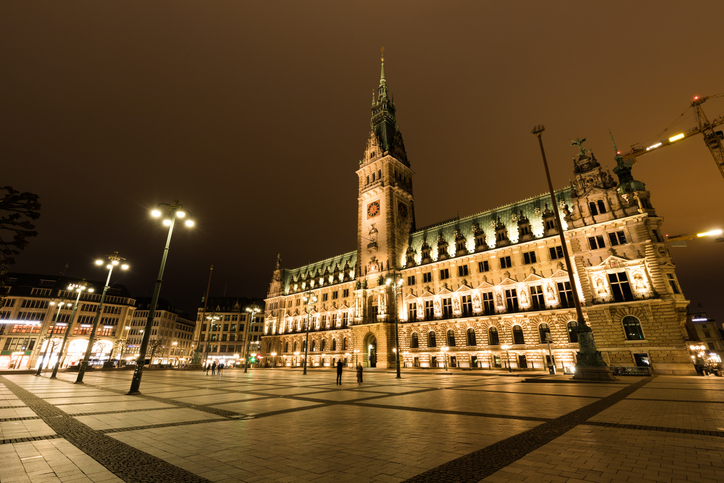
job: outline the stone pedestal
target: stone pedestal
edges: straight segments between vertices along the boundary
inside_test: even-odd
[[[612,374],[610,369],[606,366],[602,367],[593,367],[577,366],[573,378],[575,380],[602,381],[612,381],[617,380]]]

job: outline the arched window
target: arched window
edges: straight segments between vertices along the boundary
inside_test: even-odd
[[[434,331],[430,331],[428,335],[428,347],[436,347],[436,336]]]
[[[644,340],[644,336],[642,330],[639,319],[633,316],[628,316],[624,317],[622,321],[627,340]]]
[[[469,328],[467,331],[467,345],[470,346],[476,346],[476,337],[475,332],[473,328]]]
[[[347,350],[347,340],[345,337],[343,340],[343,346],[342,350]]]
[[[321,344],[320,351],[324,351],[326,347],[326,340],[323,339],[321,342]]]
[[[289,344],[288,340],[285,344],[285,348],[284,352],[289,352]]]
[[[417,333],[413,333],[411,337],[411,348],[415,348],[413,349],[419,348],[419,344],[418,335]]]
[[[302,352],[306,351],[307,347],[307,343],[306,340],[303,340],[301,346],[301,350]]]
[[[517,345],[525,344],[523,332],[522,327],[519,325],[515,325],[513,328],[513,343]]]
[[[448,346],[453,347],[455,346],[455,335],[453,330],[451,329],[447,331],[447,342]]]
[[[311,346],[311,350],[313,353],[316,349],[316,342],[314,339]]]
[[[293,351],[296,352],[297,350],[297,341],[294,341],[293,346]]]
[[[567,325],[568,334],[569,342],[573,343],[577,343],[578,341],[578,325],[576,321],[569,321]]]
[[[545,343],[547,342],[547,338],[550,333],[550,328],[547,323],[541,323],[539,326],[540,343]]]
[[[498,332],[496,327],[493,326],[489,328],[489,345],[499,345],[499,339]]]
[[[336,339],[333,339],[332,344],[332,351],[336,351]]]

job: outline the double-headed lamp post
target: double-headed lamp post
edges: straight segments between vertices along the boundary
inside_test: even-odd
[[[311,321],[311,310],[312,306],[317,300],[316,294],[308,292],[303,297],[304,302],[307,304],[307,316],[306,333],[304,361],[303,371],[303,375],[307,375],[307,366],[309,339],[309,333]]]
[[[449,347],[448,346],[445,346],[441,347],[441,351],[442,351],[444,355],[444,360],[445,370],[447,373],[448,369],[448,366],[447,353],[449,349]]]
[[[261,311],[259,307],[255,305],[253,305],[246,308],[246,312],[250,313],[250,320],[246,328],[246,339],[245,358],[244,373],[247,373],[248,367],[249,358],[250,340],[250,335],[251,327],[254,322],[255,315]]]
[[[41,358],[37,371],[35,375],[40,377],[43,365],[46,360],[47,355],[52,343],[52,338],[55,328],[58,323],[60,312],[63,306],[68,306],[71,304],[69,302],[61,301],[62,302],[57,302],[58,308],[54,321],[47,338],[47,343],[46,348]],[[56,302],[55,301],[51,301],[50,304],[55,306]]]
[[[84,291],[93,292],[94,290],[90,283],[84,280],[68,286],[68,290],[76,291],[77,295],[70,318],[67,324],[62,344],[59,351],[57,360],[52,373],[51,378],[56,378],[60,363],[70,330],[71,330],[75,314],[76,313],[81,295]]]
[[[399,314],[398,309],[398,304],[397,300],[400,293],[403,282],[402,277],[398,277],[394,274],[393,277],[388,277],[385,283],[393,289],[394,305],[395,338],[395,346],[396,370],[396,378],[401,378],[400,361],[399,336],[398,329]]]
[[[90,334],[88,343],[84,358],[79,368],[76,384],[83,382],[84,374],[87,368],[99,322],[103,311],[103,306],[106,293],[109,288],[111,275],[114,267],[118,266],[123,270],[127,270],[130,266],[121,262],[126,259],[119,256],[117,251],[115,251],[107,257],[108,261],[106,268],[108,271],[107,279],[102,292]],[[105,262],[101,258],[95,261],[95,265],[102,266]]]
[[[171,239],[176,220],[186,218],[189,214],[177,199],[174,203],[168,204],[165,203],[159,204],[157,208],[151,212],[152,216],[161,218],[162,210],[166,211],[166,217],[163,221],[164,225],[169,227],[168,232],[167,239],[163,253],[159,272],[149,308],[149,312],[142,340],[138,358],[134,372],[130,389],[128,395],[139,394],[142,373],[145,362],[145,357],[154,323],[155,311],[158,300]],[[192,227],[195,223],[190,219],[185,219],[186,226]]]

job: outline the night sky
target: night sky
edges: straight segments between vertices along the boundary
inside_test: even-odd
[[[547,191],[537,140],[530,132],[534,124],[545,124],[544,140],[555,186],[564,187],[572,175],[573,138],[585,138],[602,165],[615,166],[609,128],[622,152],[635,143],[649,144],[696,125],[688,107],[694,95],[715,95],[724,92],[724,64],[721,60],[721,24],[724,2],[639,1],[571,2],[397,1],[393,2],[309,1],[65,1],[1,3],[0,13],[0,184],[39,194],[42,205],[39,233],[10,270],[104,280],[105,272],[92,261],[117,249],[133,269],[113,277],[138,297],[152,294],[167,231],[147,213],[159,203],[180,200],[198,222],[194,229],[178,228],[173,237],[161,297],[192,312],[206,289],[209,265],[215,265],[211,296],[265,296],[278,252],[288,269],[356,249],[357,168],[368,137],[372,91],[379,85],[379,50],[384,45],[386,77],[396,103],[398,121],[413,169],[417,227],[487,210]],[[723,227],[724,182],[700,135],[641,158],[632,173],[649,188],[657,213],[665,218],[664,232],[674,235]],[[679,279],[693,311],[703,310],[723,321],[724,245],[709,239],[672,249]],[[703,104],[710,119],[724,115],[724,97]]]

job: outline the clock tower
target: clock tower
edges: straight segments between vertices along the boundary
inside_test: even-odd
[[[413,173],[406,153],[402,136],[397,126],[395,104],[386,82],[384,70],[384,58],[382,58],[380,83],[377,92],[373,94],[371,110],[371,128],[362,160],[357,171],[359,181],[358,200],[358,266],[357,277],[359,281],[366,280],[368,287],[377,286],[378,278],[401,266],[404,247],[411,231],[415,229],[412,181]]]

